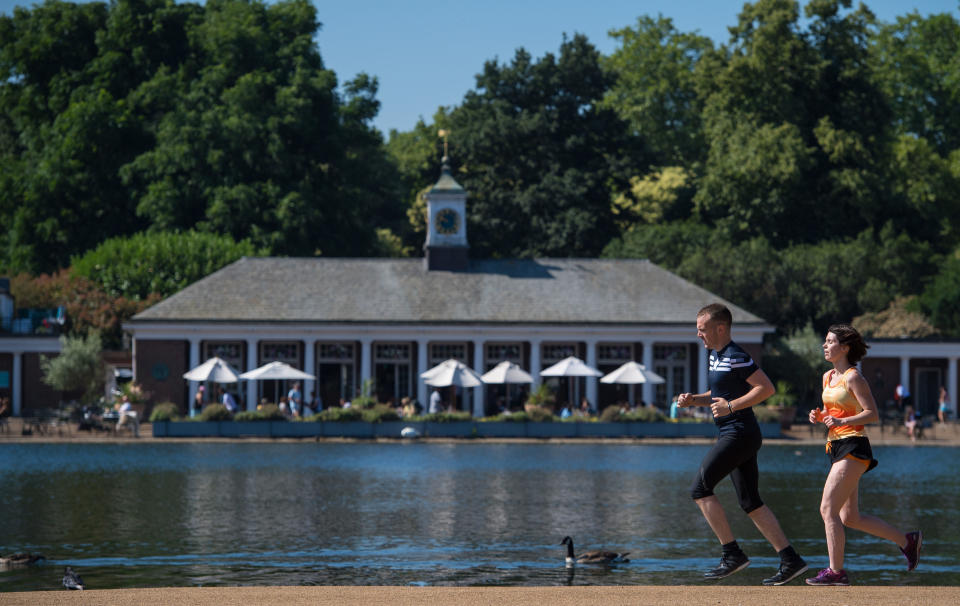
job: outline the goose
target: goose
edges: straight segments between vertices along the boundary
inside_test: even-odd
[[[74,590],[81,590],[85,589],[84,583],[80,576],[73,571],[70,566],[66,566],[62,582],[67,589]]]
[[[4,569],[29,566],[36,563],[41,560],[45,560],[45,556],[41,554],[34,554],[30,552],[20,552],[9,555],[0,557],[0,569]]]
[[[630,552],[614,552],[602,550],[594,550],[583,552],[579,556],[575,556],[573,541],[571,537],[565,536],[560,545],[567,545],[567,554],[565,562],[568,566],[576,563],[591,564],[602,564],[625,563],[630,561],[626,557]]]

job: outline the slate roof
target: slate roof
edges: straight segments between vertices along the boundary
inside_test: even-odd
[[[424,322],[428,323],[691,324],[702,305],[723,299],[645,260],[581,259],[471,260],[468,272],[426,271],[423,259],[343,258],[270,258],[242,258],[136,315],[133,322],[176,321],[230,322],[245,321],[388,323]],[[724,300],[733,313],[735,324],[766,324],[762,319]]]

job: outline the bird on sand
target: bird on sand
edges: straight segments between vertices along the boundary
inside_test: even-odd
[[[566,564],[569,566],[577,563],[584,564],[604,564],[625,563],[630,561],[626,557],[630,552],[615,552],[603,550],[592,550],[583,552],[578,555],[575,555],[573,540],[570,536],[566,536],[559,545],[566,545],[567,549]]]
[[[66,566],[62,582],[67,589],[76,590],[81,590],[85,589],[84,583],[80,576],[73,571],[71,567]]]
[[[41,554],[36,554],[29,552],[20,552],[0,557],[0,569],[5,569],[23,567],[32,565],[42,560],[45,560],[45,556]]]

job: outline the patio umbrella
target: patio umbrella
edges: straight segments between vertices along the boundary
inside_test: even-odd
[[[315,380],[315,376],[295,368],[283,362],[273,361],[258,368],[239,375],[240,379],[253,380]],[[279,386],[275,386],[275,400],[277,399]]]
[[[618,368],[600,379],[602,383],[639,384],[643,383],[660,384],[665,383],[665,379],[652,371],[647,370],[645,366],[634,361],[630,361],[622,365]]]
[[[212,357],[202,364],[183,374],[183,378],[192,381],[204,382],[231,383],[236,383],[239,379],[239,373],[229,363],[218,357]]]
[[[492,369],[486,373],[481,377],[484,382],[490,384],[504,384],[506,391],[506,404],[509,409],[510,402],[510,384],[530,384],[534,382],[532,376],[521,368],[515,363],[508,361],[503,361],[498,364]]]
[[[599,377],[603,374],[598,370],[589,366],[577,357],[570,356],[540,372],[541,376],[556,377]],[[573,405],[573,381],[570,381],[569,388],[569,396],[571,405]]]
[[[421,374],[427,385],[438,387],[454,386],[467,387],[475,387],[483,384],[481,377],[478,373],[461,362],[452,359],[446,361],[435,367]]]

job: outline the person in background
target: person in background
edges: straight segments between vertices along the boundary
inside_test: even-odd
[[[918,419],[913,406],[907,404],[904,415],[905,417],[904,424],[906,428],[908,436],[912,442],[915,442],[917,437],[917,431]]]
[[[907,560],[907,571],[913,571],[918,564],[923,535],[919,530],[905,533],[877,517],[860,513],[858,492],[861,477],[876,466],[869,440],[864,431],[864,424],[877,422],[879,418],[876,404],[867,382],[855,365],[865,356],[868,347],[858,332],[847,324],[837,324],[829,328],[823,346],[825,360],[833,364],[833,369],[825,373],[822,380],[824,409],[811,409],[809,416],[810,423],[823,423],[828,429],[827,452],[832,463],[824,487],[820,508],[825,527],[830,566],[805,582],[810,585],[849,586],[849,577],[844,569],[845,527],[853,528],[896,543]]]
[[[217,389],[220,397],[220,403],[223,404],[231,415],[235,414],[239,408],[232,394],[225,390],[222,386]]]
[[[200,385],[196,394],[194,398],[194,411],[202,411],[204,403],[205,391],[205,385]]]
[[[433,414],[443,412],[443,407],[442,398],[438,389],[435,388],[431,394],[429,401],[428,413]]]
[[[311,391],[310,402],[307,404],[311,407],[313,415],[322,411],[323,407],[321,398],[316,391]]]
[[[117,429],[124,427],[130,426],[135,437],[139,437],[139,419],[136,411],[133,410],[132,405],[127,395],[123,394],[120,401],[116,406],[119,416],[117,423]]]
[[[294,382],[287,395],[288,407],[291,417],[296,418],[300,416],[302,408],[302,394],[300,390],[300,382]]]
[[[949,412],[949,400],[947,392],[944,386],[941,386],[939,391],[938,406],[938,420],[941,424],[946,423]]]

